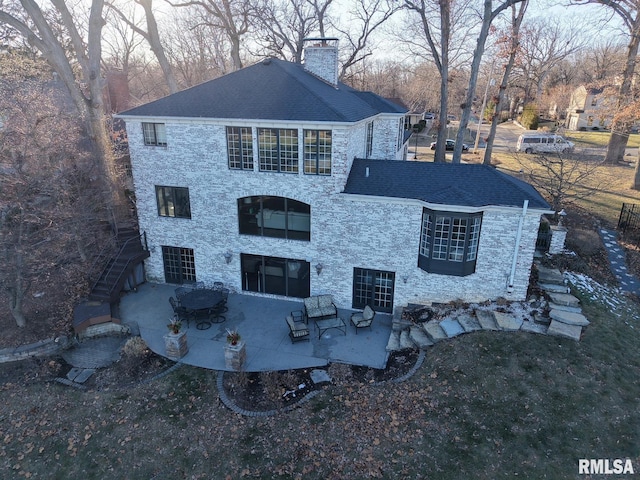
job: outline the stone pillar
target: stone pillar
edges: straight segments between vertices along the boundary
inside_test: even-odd
[[[224,345],[225,367],[231,370],[238,371],[242,370],[244,364],[246,359],[246,350],[244,341],[239,343],[235,345],[228,344]]]
[[[551,235],[552,233],[549,249],[549,254],[557,254],[562,252],[565,248],[565,243],[567,232],[566,228],[563,226],[551,226]]]
[[[188,353],[188,349],[186,332],[180,332],[176,334],[172,333],[167,333],[164,337],[167,357],[173,360],[178,360]]]

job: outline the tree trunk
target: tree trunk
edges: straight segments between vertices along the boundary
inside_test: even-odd
[[[152,8],[152,0],[136,0],[144,9],[147,25],[147,31],[145,36],[158,62],[163,73],[164,78],[171,94],[175,93],[179,91],[178,83],[168,60],[161,42],[157,24]]]
[[[26,318],[23,311],[23,302],[24,296],[27,290],[24,285],[23,268],[25,268],[21,252],[15,251],[15,275],[12,280],[13,285],[8,288],[10,299],[9,305],[10,307],[10,311],[18,327],[22,328],[26,326]]]
[[[612,125],[612,130],[609,142],[607,147],[607,151],[605,159],[605,163],[610,164],[615,164],[623,161],[624,156],[629,137],[629,134],[622,131],[613,131],[614,127]],[[626,125],[617,123],[616,127],[622,130],[626,130]]]
[[[11,314],[15,321],[18,327],[23,328],[26,326],[27,321],[22,309],[22,304],[24,292],[18,291],[10,290],[9,292],[11,297],[10,300],[10,310]]]
[[[447,0],[439,0],[441,23],[441,47],[439,69],[441,77],[440,100],[439,125],[436,142],[436,148],[434,158],[434,162],[444,163],[446,159],[447,120],[448,80],[449,54],[450,24],[450,2]]]
[[[467,128],[470,115],[471,107],[475,93],[477,83],[477,79],[481,61],[485,48],[486,41],[493,17],[492,12],[492,0],[484,0],[484,8],[481,27],[473,57],[469,81],[466,95],[465,102],[462,106],[462,111],[454,150],[453,154],[452,163],[460,163],[465,136],[465,132]],[[481,119],[484,112],[480,112]]]
[[[619,89],[616,110],[619,111],[631,98],[631,90],[635,69],[635,65],[640,44],[640,15],[636,12],[636,17],[631,27],[631,39],[627,49],[627,53],[625,67],[622,73],[622,83]],[[624,122],[618,122],[614,120],[611,126],[611,136],[609,142],[605,159],[605,163],[614,164],[623,160],[624,155],[628,140],[628,125]]]
[[[640,190],[640,150],[639,148],[638,153],[636,160],[636,165],[634,170],[634,174],[633,181],[631,188],[636,190]]]
[[[242,61],[240,55],[240,36],[231,35],[231,32],[229,32],[230,37],[231,49],[231,56],[234,70],[239,70],[243,68]]]
[[[504,69],[503,75],[499,89],[498,100],[496,107],[496,111],[492,119],[490,130],[487,140],[483,161],[483,165],[491,165],[492,148],[496,133],[497,126],[501,119],[500,117],[504,103],[506,90],[508,85],[509,76],[514,65],[519,43],[519,32],[528,4],[528,0],[520,4],[520,9],[516,12],[516,7],[512,5],[512,16],[511,25],[512,29],[509,52],[509,57]]]
[[[34,30],[30,30],[25,24],[6,14],[2,19],[18,30],[34,46],[42,53],[44,57],[57,73],[65,85],[83,121],[95,153],[94,160],[101,180],[104,184],[104,202],[108,211],[113,204],[121,204],[115,184],[115,168],[112,150],[104,119],[100,64],[101,54],[102,28],[105,22],[102,16],[104,0],[92,0],[86,43],[83,42],[65,2],[61,0],[51,0],[61,16],[62,22],[72,41],[75,56],[74,63],[80,66],[84,81],[88,86],[88,98],[75,77],[71,62],[67,57],[65,49],[61,44],[48,21],[34,0],[21,0],[22,5],[34,24]],[[113,225],[113,214],[107,218]]]

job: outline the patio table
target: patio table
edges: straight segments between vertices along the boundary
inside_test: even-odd
[[[193,312],[196,320],[196,327],[200,330],[208,329],[211,325],[211,312],[219,303],[223,301],[223,292],[210,289],[197,289],[185,294],[180,300],[181,306]]]
[[[313,320],[319,332],[318,337],[319,338],[328,330],[334,328],[340,330],[346,337],[346,323],[342,318],[338,317],[323,319],[319,319]]]
[[[210,289],[196,289],[183,295],[180,300],[181,306],[194,311],[210,310],[220,303],[223,299],[222,292]]]

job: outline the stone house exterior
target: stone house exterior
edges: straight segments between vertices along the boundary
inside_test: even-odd
[[[570,130],[577,131],[583,129],[589,130],[596,129],[603,130],[609,128],[612,121],[612,116],[610,112],[615,102],[615,98],[609,97],[605,88],[597,88],[581,85],[572,92],[567,112],[566,123],[566,127]]]
[[[140,229],[146,232],[151,254],[144,267],[149,281],[180,284],[197,281],[222,282],[242,294],[298,298],[329,292],[338,307],[359,309],[368,304],[378,311],[388,312],[407,303],[444,302],[452,300],[480,301],[502,297],[515,300],[525,299],[541,214],[549,213],[549,206],[532,186],[487,166],[406,161],[408,136],[404,128],[405,109],[372,93],[357,91],[337,81],[337,48],[323,41],[306,49],[304,66],[271,58],[217,79],[122,113],[120,117],[126,121]]]

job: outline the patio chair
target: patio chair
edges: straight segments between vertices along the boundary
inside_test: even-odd
[[[190,321],[193,315],[191,311],[179,305],[177,301],[174,297],[169,297],[169,303],[170,303],[174,313],[180,321],[187,321],[187,327],[189,327]]]
[[[371,325],[376,313],[371,307],[367,305],[362,312],[357,312],[352,314],[350,320],[356,329],[356,335],[359,328],[364,328],[368,327],[371,331]]]
[[[219,281],[215,281],[213,284],[213,289],[218,291],[223,289],[224,287],[224,283]]]
[[[228,288],[221,288],[220,290],[222,294],[222,300],[218,305],[219,308],[221,313],[224,313],[228,311],[228,307],[227,303],[229,294],[230,292]]]
[[[292,316],[290,315],[285,318],[290,330],[289,335],[292,343],[305,340],[310,341],[310,332],[308,326],[302,322],[295,322]]]
[[[174,290],[177,301],[180,302],[181,297],[188,293],[192,291],[192,289],[187,287],[178,287]]]
[[[194,316],[196,323],[196,328],[199,330],[205,330],[211,327],[213,322],[212,318],[211,311],[206,311],[202,310],[204,311],[199,311],[195,312]]]
[[[193,284],[194,289],[205,289],[206,287],[205,282],[203,281],[198,281]]]
[[[221,323],[226,321],[226,317],[223,315],[228,309],[226,305],[221,302],[213,308],[209,310],[209,321],[213,323]]]

